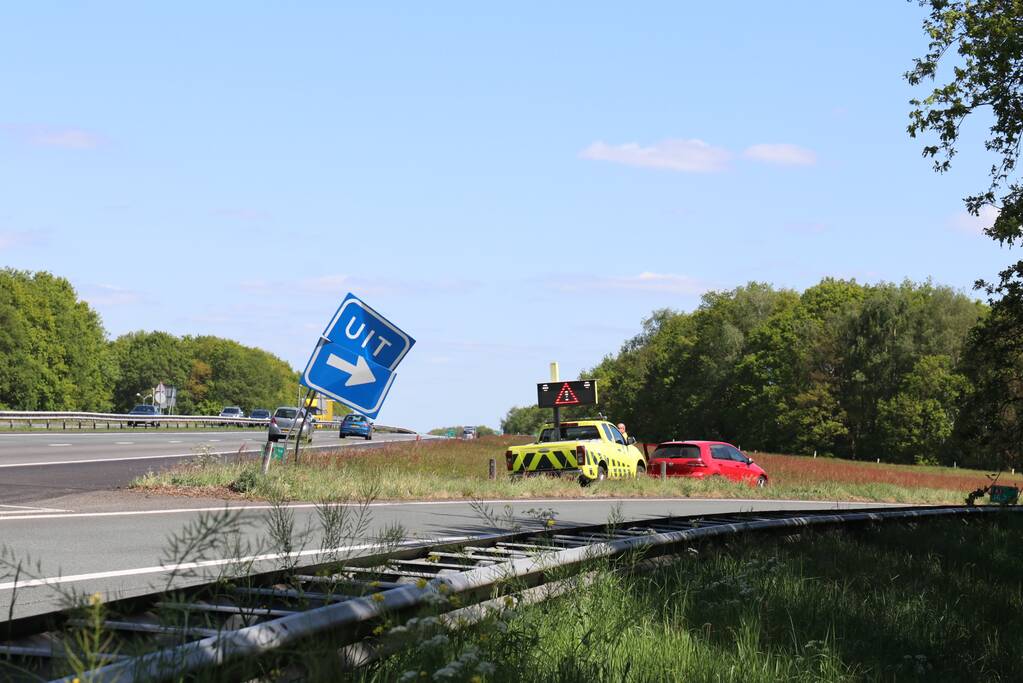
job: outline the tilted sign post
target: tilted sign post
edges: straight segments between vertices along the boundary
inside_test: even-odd
[[[377,416],[396,377],[394,371],[416,341],[353,294],[348,293],[318,341],[299,381],[312,392],[317,392],[335,400],[370,418]],[[296,438],[296,459],[298,450]]]

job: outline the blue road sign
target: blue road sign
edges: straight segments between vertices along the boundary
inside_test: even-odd
[[[415,343],[412,338],[355,296],[349,293],[327,326],[312,355],[302,376],[302,384],[346,405],[371,418],[376,417],[394,380],[394,370]]]

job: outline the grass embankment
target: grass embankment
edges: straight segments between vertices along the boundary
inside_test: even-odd
[[[1023,539],[1023,519],[1016,515],[999,521],[953,521],[879,528],[869,533],[834,532],[804,535],[798,543],[772,542],[758,535],[674,559],[668,565],[627,574],[600,569],[593,584],[546,603],[505,612],[455,636],[434,637],[427,647],[404,652],[359,675],[360,680],[471,680],[475,674],[488,681],[852,681],[856,680],[999,681],[1019,680],[1023,664],[1023,609],[1018,548]],[[400,629],[393,638],[409,638]]]
[[[984,473],[959,469],[885,465],[807,457],[760,454],[754,457],[771,475],[771,485],[764,490],[729,482],[703,482],[686,479],[610,481],[583,489],[572,479],[537,477],[512,481],[504,470],[503,450],[509,445],[526,441],[521,437],[487,437],[471,441],[431,441],[397,443],[369,450],[305,454],[300,465],[273,463],[269,477],[260,476],[257,463],[228,464],[210,457],[157,474],[146,475],[132,484],[137,489],[175,494],[262,499],[317,500],[373,496],[382,500],[500,498],[704,497],[760,497],[772,499],[841,500],[912,503],[961,503],[967,492],[985,483]],[[488,459],[498,459],[498,479],[488,481]],[[1023,477],[1006,478],[1023,485]]]

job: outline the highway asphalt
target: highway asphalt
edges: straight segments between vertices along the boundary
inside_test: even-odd
[[[175,583],[192,582],[251,564],[237,559],[270,554],[253,568],[270,569],[283,561],[268,532],[268,505],[238,505],[242,527],[197,557],[174,557],[170,538],[201,519],[224,513],[225,502],[188,499],[154,499],[137,497],[79,512],[58,507],[16,510],[10,507],[0,514],[0,529],[6,566],[0,570],[0,612],[19,617],[57,609],[63,592],[104,593],[109,599],[144,593],[163,587],[172,575],[170,567],[193,561],[207,562],[205,566],[188,565],[176,571]],[[577,500],[489,501],[490,516],[480,511],[479,506],[464,501],[375,503],[369,508],[370,524],[366,535],[346,539],[344,545],[354,554],[367,552],[377,540],[398,527],[407,541],[450,539],[498,532],[515,524],[538,525],[542,516],[551,514],[559,526],[605,522],[615,509],[625,521],[667,515],[707,514],[714,512],[771,509],[827,509],[858,507],[854,504],[784,501],[697,500],[691,499],[615,500]],[[320,536],[317,509],[311,504],[294,504],[285,509],[293,519],[299,563],[316,561]],[[20,561],[22,568],[16,583],[14,568]]]
[[[7,505],[24,505],[68,494],[111,489],[127,485],[131,480],[151,470],[163,469],[193,457],[205,446],[215,453],[233,457],[240,449],[256,451],[266,442],[266,432],[237,430],[182,432],[137,429],[124,432],[77,433],[60,431],[0,434],[0,511]],[[334,430],[315,432],[313,446],[345,446],[366,447],[397,440],[413,439],[412,435],[376,432],[372,441],[349,438],[341,441]]]

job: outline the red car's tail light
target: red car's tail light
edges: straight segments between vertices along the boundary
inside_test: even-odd
[[[512,471],[513,467],[514,456],[512,451],[508,450],[505,454],[507,471]]]
[[[576,449],[576,453],[577,465],[581,467],[586,465],[587,452],[584,445],[579,445]]]

